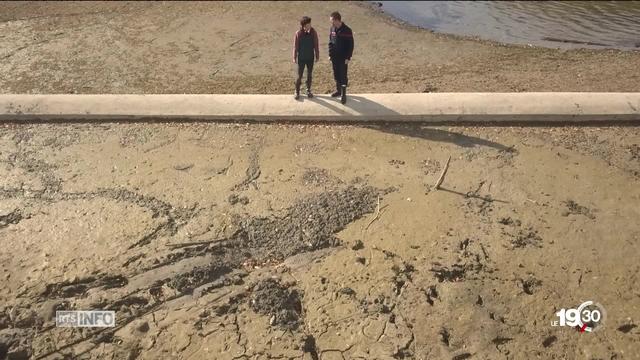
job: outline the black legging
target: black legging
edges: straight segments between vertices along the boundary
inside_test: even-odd
[[[344,59],[332,59],[333,72],[336,83],[336,88],[339,92],[341,89],[341,85],[348,86],[348,78],[347,74],[348,70],[348,65],[346,64]]]
[[[312,79],[312,75],[314,62],[313,60],[307,61],[302,61],[298,60],[298,77],[296,81],[296,88],[299,89],[301,85],[303,75],[305,67],[306,65],[307,71],[307,76],[306,85],[308,90],[311,89]]]

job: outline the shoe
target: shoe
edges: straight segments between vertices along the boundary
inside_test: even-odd
[[[331,97],[337,97],[341,96],[341,92],[339,91],[337,91],[333,93],[332,92]]]
[[[310,89],[307,89],[306,94],[308,98],[313,98],[314,96]]]
[[[346,91],[346,87],[347,86],[343,85],[341,90],[341,103],[344,104],[346,103],[347,99]]]
[[[300,98],[300,89],[298,88],[296,88],[295,92],[294,99],[297,100]]]

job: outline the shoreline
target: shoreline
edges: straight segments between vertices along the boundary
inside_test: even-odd
[[[471,35],[462,35],[436,31],[428,28],[412,24],[383,10],[383,6],[378,6],[370,1],[364,0],[358,0],[356,4],[370,11],[374,17],[378,17],[384,19],[390,23],[400,26],[409,31],[422,31],[454,41],[469,41],[478,43],[489,46],[497,46],[507,48],[545,51],[574,52],[604,52],[635,53],[640,54],[640,49],[628,49],[606,48],[601,49],[589,48],[557,48],[531,44],[523,44],[503,42]]]

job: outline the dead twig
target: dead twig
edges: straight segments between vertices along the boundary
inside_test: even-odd
[[[214,244],[224,244],[226,243],[234,237],[239,231],[236,231],[232,237],[205,241],[192,242],[176,243],[168,243],[164,245],[173,249],[183,248],[186,247],[203,245]]]
[[[438,190],[443,181],[445,176],[448,169],[451,158],[451,156],[449,156],[447,161],[440,176],[437,181],[435,185],[435,189]]]
[[[215,240],[203,241],[195,242],[175,243],[170,244],[172,243],[164,244],[168,247],[175,248],[173,249],[194,246],[211,244],[212,243],[226,240],[227,239],[222,239],[220,240]]]
[[[250,37],[250,35],[248,35],[230,44],[229,47],[232,47],[237,44]]]
[[[373,217],[365,228],[365,230],[369,230],[368,229],[372,223],[378,219],[380,215],[380,211],[386,207],[386,204],[382,209],[380,206],[380,198],[378,195],[377,202],[377,206],[376,211]]]

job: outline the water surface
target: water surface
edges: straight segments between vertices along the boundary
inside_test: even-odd
[[[614,48],[628,50],[640,50],[640,1],[453,1],[381,1],[383,10],[387,13],[414,25],[444,33],[478,37],[505,43],[528,44],[549,47],[572,48]]]

